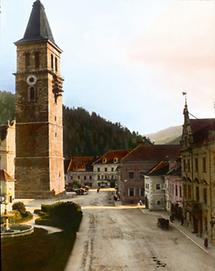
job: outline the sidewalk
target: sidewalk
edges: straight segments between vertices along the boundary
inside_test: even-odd
[[[169,222],[171,226],[178,230],[180,232],[190,240],[197,246],[206,253],[215,258],[215,246],[209,242],[208,248],[205,248],[204,245],[204,239],[191,232],[190,231],[186,226],[182,226],[180,222],[176,220],[173,222]],[[169,219],[169,215],[167,212],[163,211],[150,211],[146,209],[144,209],[140,210],[144,213],[150,213],[155,215],[160,216],[166,219]]]

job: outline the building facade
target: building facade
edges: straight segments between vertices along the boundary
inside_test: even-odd
[[[165,189],[165,179],[164,177],[166,173],[167,173],[169,169],[169,165],[168,161],[161,161],[153,167],[144,177],[145,183],[145,203],[146,207],[150,210],[165,210],[166,206]]]
[[[131,151],[121,160],[120,167],[120,179],[119,192],[123,203],[138,203],[140,200],[143,201],[145,200],[145,186],[144,175],[146,175],[150,169],[152,169],[159,161],[169,159],[169,160],[174,159],[179,155],[179,145],[156,145],[148,143],[142,143],[135,148]]]
[[[181,174],[181,170],[180,161],[176,161],[175,165],[173,165],[167,173],[165,177],[165,193],[166,209],[169,213],[174,214],[175,218],[176,218],[182,221],[183,219],[183,180]]]
[[[128,150],[110,150],[96,160],[93,164],[93,175],[94,173],[93,180],[94,178],[93,186],[96,187],[109,186],[109,185],[114,187],[118,185],[119,175],[119,165],[121,160],[124,156],[128,154]]]
[[[62,79],[60,71],[60,58],[61,50],[55,43],[43,6],[39,0],[34,2],[33,7],[27,27],[23,38],[15,43],[17,47],[17,58],[16,85],[16,154],[15,167],[16,187],[15,185],[16,198],[44,198],[64,192],[63,141],[62,110]]]
[[[183,183],[183,207],[186,223],[192,231],[200,236],[208,235],[211,240],[215,241],[215,119],[190,119],[187,105],[185,102],[184,115],[184,122],[181,146],[182,171]]]
[[[14,178],[15,170],[15,121],[11,121],[4,125],[0,125],[0,169],[4,169],[12,178]]]
[[[93,168],[92,164],[95,160],[96,158],[92,156],[75,156],[71,158],[67,171],[66,176],[66,185],[69,185],[74,183],[75,182],[81,185],[81,186],[85,185],[91,187],[93,186]]]
[[[12,203],[14,199],[15,196],[14,191],[15,193],[14,185],[15,181],[13,177],[8,174],[4,169],[0,169],[0,212],[1,214],[8,211],[8,210],[12,210]]]

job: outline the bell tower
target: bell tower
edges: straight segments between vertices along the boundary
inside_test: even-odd
[[[62,51],[55,43],[46,15],[44,7],[41,2],[38,0],[33,3],[33,7],[25,33],[23,38],[15,43],[17,47],[17,58],[16,85],[16,146],[15,175],[16,181],[15,190],[16,198],[44,198],[64,192],[63,142],[62,109],[62,84],[63,80],[60,73],[60,55]]]

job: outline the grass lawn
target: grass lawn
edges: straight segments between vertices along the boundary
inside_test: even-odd
[[[1,263],[2,265],[1,270],[4,271],[64,271],[68,258],[71,253],[74,243],[76,236],[77,227],[74,228],[71,222],[67,221],[66,227],[61,227],[64,231],[51,234],[47,234],[46,230],[38,228],[35,228],[34,233],[30,235],[19,237],[10,238],[1,240]],[[77,220],[78,220],[80,225],[82,215],[78,215],[78,219],[74,219],[77,226]],[[51,216],[47,224],[51,225],[52,220]],[[47,214],[46,216],[45,222],[47,222]],[[41,219],[39,224],[43,224]]]

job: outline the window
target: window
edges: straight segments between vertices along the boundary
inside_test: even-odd
[[[51,55],[51,69],[54,70],[54,58],[52,54]]]
[[[187,185],[185,183],[183,187],[184,189],[183,193],[184,191],[184,197],[186,200],[187,196]]]
[[[195,158],[195,171],[198,172],[198,158]]]
[[[143,172],[139,172],[139,175],[140,179],[144,179],[144,173]]]
[[[161,189],[161,185],[160,184],[156,184],[156,190],[160,190]]]
[[[92,176],[89,176],[90,181],[92,178]]]
[[[179,186],[175,185],[175,195],[178,196],[178,187]]]
[[[34,56],[35,60],[35,68],[39,68],[40,64],[40,53],[39,52],[35,52]]]
[[[107,172],[107,168],[105,168],[105,172]]]
[[[113,166],[111,169],[112,173],[114,170]]]
[[[146,190],[147,189],[149,189],[149,184],[147,182],[145,185]]]
[[[100,175],[98,175],[98,180],[100,180]]]
[[[197,185],[196,190],[196,201],[199,202],[199,187]]]
[[[187,171],[190,172],[190,159],[188,159],[187,162]]]
[[[130,188],[128,189],[129,191],[128,196],[133,197],[134,195],[134,188]]]
[[[188,199],[191,199],[191,187],[192,186],[188,185]]]
[[[157,201],[157,205],[160,205],[160,201]]]
[[[128,175],[129,175],[129,179],[133,179],[134,177],[134,172],[129,172]]]
[[[35,87],[32,87],[32,86],[28,88],[28,101],[31,102],[35,102],[36,100],[36,92]]]
[[[86,180],[86,176],[84,176],[84,180]]]
[[[203,199],[205,204],[207,204],[207,188],[204,188],[203,191]]]
[[[184,158],[183,163],[183,170],[186,171],[186,160]]]
[[[26,69],[29,68],[30,64],[30,53],[25,53],[25,67]]]
[[[58,69],[58,61],[56,56],[55,58],[55,70],[57,73]]]
[[[206,170],[206,157],[203,157],[202,162],[203,171],[205,174]]]
[[[144,196],[144,189],[142,188],[139,189],[139,194],[140,196]]]
[[[97,171],[100,172],[100,168],[98,166]]]
[[[215,155],[213,158],[213,172],[215,172]]]
[[[78,179],[80,179],[80,176],[78,176]]]
[[[179,196],[182,197],[182,188],[183,187],[179,186]]]

